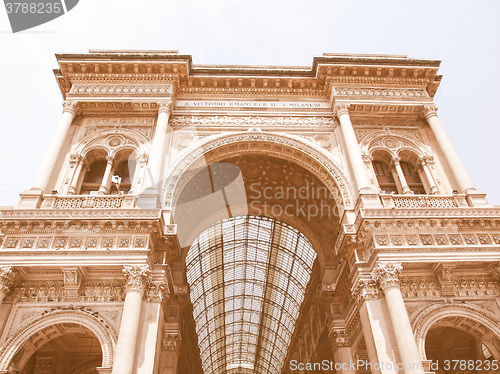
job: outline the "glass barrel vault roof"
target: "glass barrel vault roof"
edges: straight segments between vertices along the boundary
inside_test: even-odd
[[[293,331],[311,274],[316,254],[307,238],[294,228],[276,219],[253,216],[243,216],[223,220],[203,232],[191,246],[186,259],[188,281],[203,368],[206,373],[280,373],[284,362]]]

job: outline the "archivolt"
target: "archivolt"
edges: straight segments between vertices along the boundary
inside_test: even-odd
[[[4,370],[8,370],[9,364],[16,354],[30,338],[35,333],[49,326],[64,323],[74,323],[85,327],[93,333],[99,341],[102,349],[102,367],[110,368],[112,367],[116,345],[116,334],[107,323],[89,312],[84,310],[64,309],[66,310],[56,310],[41,316],[23,326],[13,333],[5,343],[0,351],[0,373]]]
[[[222,135],[216,135],[207,137],[202,140],[191,145],[182,153],[180,158],[169,170],[164,184],[165,198],[165,203],[168,208],[172,208],[183,186],[179,182],[182,175],[194,165],[199,162],[201,167],[206,163],[219,161],[229,157],[247,153],[263,153],[294,162],[310,171],[319,178],[332,193],[341,214],[344,209],[349,209],[353,207],[352,187],[341,169],[327,152],[296,136],[257,131],[249,131]],[[181,178],[187,181],[189,178]]]
[[[496,317],[488,311],[473,305],[463,304],[458,305],[437,303],[430,305],[419,311],[415,317],[412,325],[416,341],[421,357],[426,358],[425,347],[425,340],[428,332],[434,325],[444,318],[456,316],[457,317],[463,317],[479,323],[487,328],[491,333],[495,335],[497,339],[500,339],[500,323]]]

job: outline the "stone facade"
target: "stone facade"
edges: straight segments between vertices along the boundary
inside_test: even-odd
[[[0,373],[110,373],[115,374],[212,373],[201,343],[200,321],[193,318],[197,306],[185,265],[191,244],[205,230],[221,220],[239,216],[266,217],[298,230],[310,242],[316,257],[290,341],[285,344],[280,366],[266,372],[296,373],[320,372],[314,364],[330,362],[338,373],[412,373],[447,372],[445,360],[477,361],[483,366],[481,373],[496,372],[491,364],[500,359],[500,209],[490,206],[484,193],[475,189],[439,120],[433,99],[440,82],[439,61],[410,59],[405,56],[326,55],[314,58],[313,67],[192,66],[191,57],[173,52],[93,51],[83,55],[58,54],[59,69],[54,72],[64,100],[60,122],[32,188],[21,193],[19,205],[0,211]],[[234,195],[224,194],[223,210],[185,205],[187,191],[204,198],[198,167],[208,166],[213,193],[220,182],[214,171],[217,163],[237,165],[243,185]],[[222,353],[217,373],[263,373],[258,360],[233,365]],[[263,326],[258,333],[256,353],[263,349]],[[210,299],[217,287],[205,286],[203,298]],[[307,188],[306,196],[290,196],[288,192]],[[310,186],[329,193],[326,199],[311,191]],[[273,286],[268,268],[264,288]],[[224,324],[224,307],[214,323]],[[244,196],[243,202],[230,199],[235,196]]]

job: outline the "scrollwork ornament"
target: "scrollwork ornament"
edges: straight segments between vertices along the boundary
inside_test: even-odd
[[[123,272],[127,278],[125,286],[125,291],[134,290],[140,291],[144,293],[151,281],[151,272],[148,265],[138,266],[140,265],[125,265],[123,268]]]
[[[345,330],[341,329],[333,329],[335,330],[331,330],[329,335],[330,341],[334,348],[337,347],[345,347],[349,346],[349,339],[347,334]]]
[[[16,280],[17,276],[17,275],[15,271],[12,267],[8,266],[9,267],[0,267],[0,292],[4,293],[6,296],[10,291],[11,289]]]
[[[370,299],[377,299],[379,296],[379,291],[377,285],[373,280],[367,279],[359,280],[353,292],[353,296],[360,302]]]
[[[401,263],[389,263],[391,262],[383,264],[377,264],[373,270],[372,275],[372,279],[379,284],[382,290],[384,290],[390,287],[400,287],[399,276],[403,269]]]

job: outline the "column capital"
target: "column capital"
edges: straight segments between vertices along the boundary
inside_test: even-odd
[[[146,293],[146,298],[148,302],[158,302],[160,303],[169,298],[170,294],[167,286],[165,282],[163,281],[156,281],[154,280],[150,282],[150,283]]]
[[[391,161],[392,166],[395,166],[400,164],[401,158],[398,156],[394,156]]]
[[[365,300],[378,299],[379,295],[379,289],[376,282],[370,279],[360,279],[356,284],[354,288],[352,293],[359,303],[363,302]]]
[[[69,160],[70,163],[77,163],[81,161],[83,161],[84,157],[79,154],[71,154]]]
[[[171,99],[167,99],[165,100],[161,100],[157,102],[158,106],[158,112],[161,113],[166,113],[169,115],[171,115],[172,111],[172,101]]]
[[[171,351],[179,352],[181,345],[182,339],[181,335],[179,331],[169,330],[166,329],[163,334],[162,341],[162,346],[164,350]]]
[[[350,346],[349,342],[349,338],[347,333],[346,330],[342,329],[331,329],[329,332],[328,336],[331,344],[333,348],[340,347],[346,347]]]
[[[141,265],[143,266],[135,265],[125,265],[123,268],[123,272],[127,278],[125,286],[125,291],[127,292],[130,290],[136,290],[141,291],[143,294],[151,281],[151,272],[148,265]]]
[[[423,113],[427,119],[428,118],[433,116],[437,116],[437,114],[438,106],[434,104],[428,104],[423,106]]]
[[[423,166],[425,165],[429,165],[434,164],[434,157],[432,156],[423,156],[418,159],[419,164]]]
[[[334,109],[334,114],[338,117],[339,117],[344,114],[349,114],[348,109],[350,106],[350,104],[348,103],[338,103],[340,104],[335,104]]]
[[[113,163],[114,159],[115,161],[115,156],[108,156],[107,155],[106,160],[108,164],[110,163]]]
[[[63,103],[63,113],[67,112],[72,114],[75,115],[79,113],[79,106],[77,101],[71,100],[65,100]]]
[[[371,163],[373,160],[373,156],[369,154],[362,154],[362,158],[363,162],[367,163]]]
[[[404,267],[399,263],[378,263],[374,268],[372,272],[372,279],[379,284],[381,289],[384,290],[390,287],[399,287],[400,283],[399,280],[399,276]]]
[[[13,268],[14,267],[8,266],[2,266],[4,267],[0,267],[0,292],[2,292],[6,295],[10,292],[12,287],[16,280],[17,276],[17,274]]]

